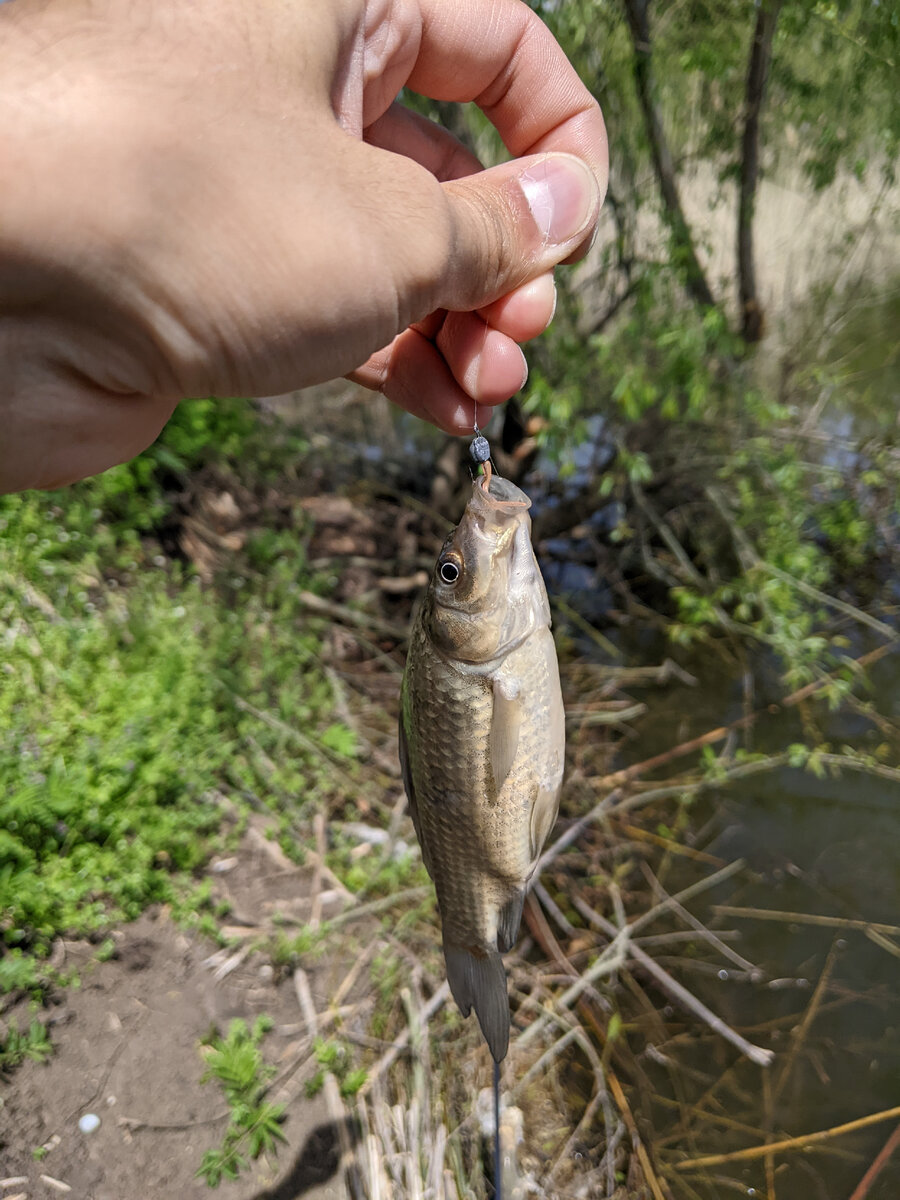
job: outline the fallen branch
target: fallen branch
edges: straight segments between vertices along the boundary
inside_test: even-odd
[[[662,913],[671,910],[677,911],[684,902],[718,885],[742,870],[745,864],[743,859],[737,859],[714,873],[696,881],[678,892],[661,900],[650,909],[630,922],[630,929],[632,936]]]
[[[741,968],[752,973],[758,971],[758,967],[727,945],[722,938],[705,927],[701,921],[686,909],[676,898],[669,896],[658,879],[646,864],[642,864],[643,872],[655,894],[658,901],[665,904],[698,935],[709,943],[722,955]]]
[[[356,920],[388,910],[400,904],[422,900],[431,894],[431,886],[422,885],[400,891],[387,896],[381,897],[338,914],[328,921],[328,927],[332,930],[340,926]]]
[[[676,1169],[683,1171],[690,1171],[732,1162],[753,1160],[771,1154],[800,1149],[835,1138],[884,1121],[900,1118],[900,1107],[893,1107],[832,1128],[793,1138],[722,1154],[705,1156],[676,1163]]]
[[[887,639],[889,643],[895,643],[897,639],[897,630],[855,606],[831,596],[803,580],[784,571],[767,561],[758,560],[755,564],[759,569],[794,588],[825,606],[830,608],[869,628]]]
[[[885,1167],[895,1151],[900,1147],[900,1125],[898,1125],[890,1136],[885,1144],[868,1169],[857,1187],[851,1195],[850,1200],[866,1200],[872,1185]]]
[[[326,842],[325,817],[321,811],[317,811],[313,818],[313,827],[316,844],[316,851],[315,862],[311,887],[311,907],[308,928],[313,931],[318,929],[321,923],[322,907],[322,867],[325,860],[327,847]]]
[[[719,788],[723,785],[738,779],[743,779],[781,768],[789,763],[789,756],[786,751],[760,760],[740,763],[723,769],[706,777],[690,782],[668,784],[632,795],[616,802],[614,813],[618,814],[634,810],[651,802],[683,795],[692,795]]]
[[[157,1132],[179,1132],[195,1128],[203,1127],[219,1123],[231,1115],[231,1109],[227,1108],[211,1117],[181,1122],[159,1123],[122,1115],[117,1118],[116,1124],[129,1132],[136,1132],[142,1130]]]
[[[607,1070],[607,1080],[615,1102],[631,1136],[632,1144],[637,1156],[645,1178],[655,1200],[665,1200],[665,1196],[660,1185],[646,1149],[641,1139],[631,1110],[622,1088],[616,1076],[612,1071]]]
[[[651,975],[668,994],[690,1012],[706,1023],[710,1028],[741,1051],[747,1058],[761,1066],[768,1066],[774,1058],[774,1052],[750,1043],[695,997],[654,961],[651,956],[634,944],[627,936],[624,942],[625,951]],[[624,930],[617,928],[578,897],[574,895],[573,902],[578,910],[596,927],[618,942],[626,930],[630,931],[632,927],[627,925]]]
[[[346,785],[353,790],[358,789],[358,781],[353,779],[343,767],[341,758],[325,746],[317,742],[298,729],[288,724],[269,713],[259,709],[238,695],[227,689],[237,707],[273,729],[294,740],[315,756],[329,762],[329,769],[344,780]]]
[[[873,932],[900,937],[900,926],[870,922],[858,919],[832,917],[824,915],[764,909],[723,904],[713,906],[712,911],[720,915],[778,921],[785,923],[806,924],[845,930],[859,930],[867,933]]]
[[[354,1153],[347,1122],[348,1115],[342,1100],[338,1084],[333,1073],[329,1071],[325,1076],[323,1084],[323,1093],[329,1118],[337,1131],[340,1157],[336,1175],[342,1195],[348,1195],[346,1182],[353,1160]],[[293,974],[295,992],[310,1040],[313,1044],[319,1033],[319,1023],[307,973],[302,968],[296,968]]]
[[[39,1176],[41,1182],[53,1190],[63,1193],[67,1193],[72,1190],[71,1186],[65,1182],[45,1174]]]
[[[829,985],[838,954],[838,939],[836,934],[815,989],[801,1021],[792,1033],[791,1045],[781,1070],[771,1098],[773,1106],[777,1103],[789,1079],[798,1055],[819,1010]]]
[[[682,857],[687,857],[693,860],[718,867],[725,865],[723,859],[687,845],[683,845],[672,839],[642,828],[624,823],[621,827],[622,833],[631,841],[645,842],[663,849],[667,854]],[[612,812],[611,817],[615,820],[616,814]]]
[[[376,615],[363,612],[325,599],[307,591],[300,591],[297,596],[298,602],[309,611],[317,615],[323,616],[339,623],[365,629],[400,642],[406,642],[408,635],[408,627],[388,621]]]

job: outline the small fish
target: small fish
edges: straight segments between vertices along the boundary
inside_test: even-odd
[[[545,841],[556,820],[564,763],[564,711],[546,591],[531,545],[528,496],[510,482],[495,475],[477,479],[461,522],[444,544],[414,625],[402,688],[400,753],[404,784],[426,868],[434,881],[441,915],[444,952],[450,989],[464,1017],[474,1008],[493,1057],[499,1064],[508,1050],[510,1016],[505,971],[501,956],[517,939],[526,889]]]

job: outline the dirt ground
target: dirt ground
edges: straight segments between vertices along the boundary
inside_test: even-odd
[[[322,1093],[308,1100],[303,1085],[317,1069],[291,971],[279,980],[262,954],[238,951],[239,963],[208,940],[182,932],[165,910],[156,910],[115,931],[116,955],[107,962],[95,962],[96,947],[78,941],[57,947],[66,969],[77,968],[82,986],[61,991],[40,1019],[47,1021],[55,1052],[45,1064],[27,1061],[0,1083],[0,1194],[4,1200],[168,1200],[220,1196],[224,1200],[344,1200],[345,1190],[338,1177],[339,1141]],[[223,1183],[214,1193],[195,1175],[206,1149],[220,1145],[227,1124],[226,1105],[217,1082],[199,1083],[204,1067],[199,1045],[212,1026],[224,1033],[232,1017],[253,1018],[267,1012],[276,1024],[263,1043],[264,1056],[279,1069],[269,1098],[286,1104],[285,1144],[271,1169],[262,1159],[236,1183]],[[252,827],[235,858],[211,865],[217,896],[232,901],[231,923],[251,931],[267,924],[274,912],[308,916],[310,869],[296,869]],[[349,965],[330,961],[307,976],[316,1010],[322,1014]],[[100,1117],[100,1127],[88,1135],[79,1131],[78,1120],[89,1112]],[[3,1015],[26,1027],[31,1018],[24,1004]]]

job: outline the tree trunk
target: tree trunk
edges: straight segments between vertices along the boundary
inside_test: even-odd
[[[737,246],[742,332],[745,342],[755,343],[761,340],[765,329],[765,316],[758,294],[754,260],[753,229],[754,209],[759,176],[759,120],[771,57],[774,35],[783,0],[761,0],[748,64],[740,172],[740,189],[737,240]]]
[[[655,88],[651,58],[651,40],[648,14],[649,0],[624,0],[624,6],[634,46],[634,76],[639,99],[644,114],[653,163],[661,195],[664,217],[671,231],[676,251],[684,271],[687,290],[696,302],[704,306],[714,306],[715,301],[695,251],[690,229],[681,204],[673,159],[664,131],[660,112],[654,96]]]

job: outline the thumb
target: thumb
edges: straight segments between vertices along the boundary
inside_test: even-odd
[[[442,185],[449,210],[450,240],[441,278],[436,281],[435,307],[465,312],[484,306],[525,282],[586,251],[595,228],[607,181],[598,179],[585,163],[570,154],[554,153],[520,159]]]

